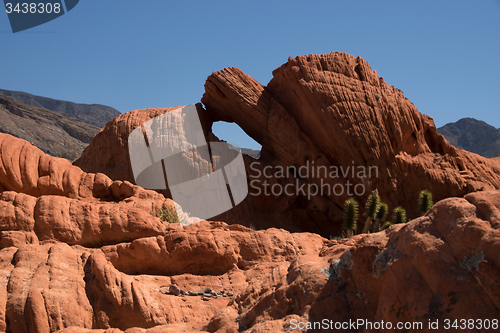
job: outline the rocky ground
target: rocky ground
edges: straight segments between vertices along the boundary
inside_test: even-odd
[[[65,160],[48,156],[25,141],[3,134],[0,138],[1,155],[0,172],[1,193],[0,198],[0,330],[8,332],[105,332],[122,332],[295,332],[296,323],[316,322],[324,319],[341,322],[357,319],[392,322],[442,320],[449,318],[498,319],[500,304],[500,191],[483,191],[440,201],[424,216],[405,224],[393,226],[383,232],[359,235],[338,241],[326,239],[311,233],[291,233],[282,229],[252,230],[240,225],[231,225],[221,222],[202,222],[184,227],[164,222],[148,213],[155,208],[173,202],[152,191],[148,191],[127,182],[111,181],[106,175],[85,173]]]
[[[358,164],[379,162],[392,176],[374,182],[384,200],[394,205],[414,202],[410,192],[429,186],[440,200],[423,216],[376,233],[335,240],[305,231],[311,222],[322,234],[340,229],[341,198],[321,198],[304,206],[300,198],[277,200],[258,198],[243,205],[232,221],[204,221],[186,226],[165,222],[149,213],[164,205],[171,206],[175,203],[158,193],[132,184],[126,150],[127,133],[145,120],[172,109],[137,110],[118,117],[98,133],[77,164],[97,172],[85,171],[64,159],[49,156],[26,141],[0,133],[0,332],[150,333],[157,332],[302,332],[307,323],[328,322],[330,330],[311,329],[307,332],[324,331],[377,332],[364,326],[335,330],[336,325],[359,319],[388,323],[422,322],[421,332],[444,331],[445,319],[499,319],[500,307],[500,161],[460,151],[436,133],[431,118],[420,114],[400,93],[377,78],[362,59],[336,53],[292,59],[274,73],[276,80],[284,74],[291,90],[283,93],[279,84],[260,85],[235,68],[214,73],[207,82],[204,109],[198,106],[207,138],[216,140],[209,131],[212,121],[233,120],[264,145],[260,161],[265,165],[302,162],[307,154],[317,162],[332,165],[353,158]],[[256,230],[244,226],[250,217],[261,218]],[[439,321],[439,330],[429,328],[428,323]],[[465,332],[484,332],[476,327]]]

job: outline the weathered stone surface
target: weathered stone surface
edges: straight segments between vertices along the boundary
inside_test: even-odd
[[[78,244],[91,247],[128,241],[138,238],[163,234],[169,228],[168,224],[149,214],[146,210],[133,207],[133,202],[119,204],[111,203],[96,204],[73,199],[56,196],[42,196],[37,202],[34,213],[36,217],[35,230],[40,240],[48,240],[53,239],[73,245]]]
[[[99,173],[104,173],[113,180],[127,180],[134,183],[134,179],[131,167],[128,146],[128,136],[132,131],[146,121],[166,112],[177,109],[179,107],[171,107],[167,108],[157,108],[131,111],[118,116],[104,126],[96,135],[94,139],[78,159],[73,164],[88,172]],[[101,170],[96,172],[93,170]]]
[[[36,203],[36,198],[22,193],[18,193],[10,191],[5,191],[0,194],[0,231],[32,231],[35,223],[33,214]]]
[[[199,113],[207,140],[217,140],[211,132],[212,123],[218,121],[235,122],[249,135],[262,145],[262,153],[256,166],[255,159],[245,156],[249,185],[254,180],[257,188],[250,188],[250,195],[234,209],[212,219],[259,228],[277,227],[293,231],[306,231],[315,232],[327,237],[340,234],[343,202],[352,194],[363,204],[371,191],[378,189],[383,201],[388,202],[390,210],[400,205],[406,209],[410,218],[419,217],[416,204],[420,190],[427,189],[433,193],[435,201],[450,197],[461,197],[470,192],[500,188],[500,164],[497,159],[487,159],[451,146],[437,131],[432,118],[419,112],[400,90],[388,84],[361,58],[338,52],[327,54],[294,57],[273,72],[273,78],[265,87],[237,68],[226,68],[209,76],[206,82],[202,102],[206,110],[199,106]],[[87,172],[103,172],[111,178],[134,182],[127,147],[127,138],[132,130],[146,120],[176,108],[136,110],[123,114],[106,125],[75,163]],[[263,169],[274,170],[279,167],[298,170],[306,165],[310,172],[306,176],[293,172],[281,178],[266,179],[262,174]],[[292,194],[264,195],[264,180],[278,189],[291,184]],[[311,170],[318,167],[341,168],[338,177],[325,176],[312,176]],[[312,186],[313,195],[309,196],[299,188]],[[367,172],[359,175],[357,167],[364,167]],[[323,195],[314,193],[316,188],[324,188]],[[358,190],[354,193],[355,184]]]
[[[361,58],[338,52],[329,54],[294,57],[273,72],[273,79],[264,87],[237,68],[226,68],[208,77],[202,102],[211,121],[224,121],[235,122],[248,134],[262,144],[261,167],[283,165],[287,167],[315,166],[338,167],[360,166],[364,167],[377,166],[378,177],[374,174],[363,177],[350,173],[337,179],[326,177],[300,177],[299,184],[315,184],[321,189],[323,181],[331,185],[342,184],[345,190],[348,181],[352,184],[361,184],[365,190],[363,195],[355,197],[363,203],[372,190],[378,189],[381,196],[391,209],[400,205],[406,208],[410,217],[417,217],[416,203],[419,191],[429,189],[437,200],[485,189],[500,189],[500,163],[454,148],[438,133],[431,117],[420,113],[401,91],[388,84]],[[264,228],[259,218],[268,214],[275,225],[283,226],[287,224],[302,230],[318,232],[326,236],[338,234],[341,218],[341,208],[348,195],[345,191],[342,195],[315,195],[305,199],[303,194],[288,196],[249,197],[238,207],[243,213],[238,214],[237,209],[219,218],[223,220],[231,219],[231,215]],[[280,180],[282,186],[295,182],[296,176]]]
[[[329,241],[315,234],[289,232],[276,229],[253,231],[245,227],[217,222],[203,222],[180,229],[167,231],[161,236],[140,238],[124,243],[89,249],[78,245],[69,246],[60,242],[5,247],[0,252],[0,305],[0,327],[10,332],[165,332],[227,332],[250,331],[297,332],[292,324],[319,321],[325,318],[334,322],[361,318],[373,321],[397,322],[408,321],[426,323],[431,320],[450,318],[497,318],[500,305],[500,260],[497,255],[500,250],[500,191],[486,191],[469,194],[464,198],[450,198],[439,202],[425,215],[406,224],[395,225],[380,233],[358,235],[348,239]],[[223,290],[232,291],[229,297],[212,297],[163,294],[172,284],[183,290],[196,291]],[[431,332],[425,325],[422,332]]]
[[[110,262],[121,271],[132,274],[179,275],[185,273],[200,275],[222,275],[236,268],[244,269],[257,262],[263,261],[268,262],[290,260],[304,254],[317,253],[323,244],[321,236],[313,234],[291,234],[283,230],[271,229],[255,232],[248,229],[244,230],[236,230],[222,222],[208,222],[204,221],[170,233],[164,236],[137,239],[132,242],[102,247],[103,251]]]
[[[157,200],[146,200],[135,197],[130,197],[121,202],[96,202],[51,195],[44,195],[38,198],[20,193],[5,191],[0,196],[0,248],[25,244],[36,244],[40,241],[57,240],[71,245],[78,244],[92,247],[129,241],[140,238],[165,234],[169,230],[178,230],[181,225],[164,222],[149,213],[163,205],[172,206],[173,202],[169,199]]]
[[[11,248],[1,250],[0,255],[3,260],[10,257],[12,261],[6,286],[8,294],[6,305],[5,318],[8,332],[53,332],[71,326],[76,326],[92,328],[93,322],[93,311],[86,294],[84,279],[83,261],[79,252],[62,243],[57,244],[35,245],[29,245],[21,247],[15,251]]]
[[[12,191],[36,197],[43,195],[55,195],[78,199],[87,199],[96,201],[103,200],[122,200],[130,198],[158,201],[165,201],[164,197],[156,192],[145,190],[127,181],[118,180],[114,181],[102,173],[93,174],[84,172],[79,168],[73,165],[67,160],[60,158],[49,156],[28,142],[7,134],[0,133],[0,193],[6,191]]]
[[[410,189],[393,188],[401,197],[399,202],[409,201],[413,184],[433,184],[434,196],[464,189],[465,196],[447,198],[436,203],[428,213],[405,224],[395,225],[379,233],[357,235],[348,239],[328,240],[317,234],[273,228],[256,231],[238,224],[204,221],[184,227],[161,221],[148,213],[164,205],[174,205],[172,201],[155,192],[145,190],[126,180],[112,180],[101,173],[87,173],[61,159],[51,158],[25,142],[7,135],[0,136],[0,332],[32,333],[59,332],[71,333],[118,332],[301,332],[294,324],[330,320],[334,322],[364,319],[374,322],[423,322],[422,332],[436,332],[426,326],[429,320],[460,319],[498,319],[500,304],[500,191],[495,188],[498,175],[497,162],[459,151],[442,141],[432,141],[433,132],[429,118],[408,116],[413,107],[408,104],[405,108],[383,107],[377,117],[392,117],[384,131],[391,142],[387,149],[398,153],[386,166],[395,174],[391,184],[406,184]],[[249,110],[270,104],[269,115],[281,112],[282,119],[296,124],[297,151],[311,154],[324,148],[317,142],[326,139],[324,129],[306,135],[303,129],[314,119],[296,122],[302,111],[283,112],[294,107],[271,96],[280,86],[271,83],[265,88],[252,84],[237,86],[246,77],[235,73],[227,77],[230,89],[221,85],[219,94],[237,92],[245,102],[240,106]],[[310,207],[327,209],[331,198],[306,200],[284,198],[274,201],[262,196],[244,204],[234,215],[245,222],[246,215],[268,227],[270,215],[282,224],[288,216],[293,229],[308,229],[312,221],[318,230],[324,230],[324,212]],[[298,58],[289,62],[315,63],[329,80],[345,77],[336,89],[350,87],[343,100],[360,98],[359,84],[380,96],[373,101],[384,101],[391,94],[362,60],[334,54],[339,59],[330,63],[327,57]],[[368,140],[359,128],[363,112],[354,115],[354,109],[330,110],[326,107],[319,123],[333,122],[328,114],[355,119],[351,126],[354,134],[345,136],[344,150],[354,153],[350,145],[358,145],[360,155],[372,162],[362,143],[352,139]],[[274,130],[264,136],[263,166],[293,162],[302,157],[292,154],[283,138],[273,136]],[[416,128],[417,139],[425,128],[424,141],[397,138],[396,131],[424,119]],[[287,79],[292,87],[308,84],[307,74],[315,69],[291,65],[292,72],[298,70],[304,78],[294,84],[293,77]],[[308,102],[312,90],[321,101],[321,84],[308,89],[293,88]],[[387,180],[378,180],[377,188],[388,201],[394,195],[382,185]],[[233,114],[211,110],[211,114],[228,120]],[[375,144],[371,149],[385,158],[391,157]],[[330,208],[328,219],[329,223],[340,217]],[[201,111],[204,126],[214,120]],[[178,295],[164,293],[173,285],[178,288]],[[445,149],[438,159],[433,149]],[[328,166],[332,157],[319,159]],[[249,203],[262,203],[253,211]],[[343,161],[344,155],[339,154],[335,161]],[[370,102],[368,96],[357,106]],[[407,180],[416,175],[424,178]],[[263,93],[256,101],[254,94]],[[245,130],[258,131],[256,126]],[[475,179],[474,172],[483,172]],[[360,327],[359,332],[371,331]]]
[[[91,174],[85,173],[65,159],[48,156],[27,142],[5,134],[0,134],[0,182],[3,188],[0,194],[0,248],[25,244],[38,244],[38,241],[56,240],[70,244],[78,244],[92,247],[129,241],[139,238],[164,234],[168,229],[181,227],[160,220],[150,214],[165,205],[171,207],[174,202],[153,191],[145,190],[127,181],[112,181],[103,174]]]

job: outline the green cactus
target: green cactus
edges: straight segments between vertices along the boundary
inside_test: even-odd
[[[380,231],[380,228],[381,224],[385,219],[388,214],[388,206],[386,203],[382,202],[381,202],[377,213],[376,216],[375,223],[372,229],[372,232],[376,232]]]
[[[405,223],[407,222],[406,213],[405,209],[403,207],[399,206],[395,208],[393,212],[393,224]]]
[[[384,230],[388,228],[393,225],[391,222],[387,221],[382,225],[381,230]]]
[[[379,191],[375,190],[370,195],[367,200],[365,207],[365,214],[364,214],[367,218],[363,229],[363,233],[367,233],[371,229],[372,223],[372,221],[376,219],[376,216],[380,206],[380,197],[378,196],[378,192]]]
[[[352,237],[356,228],[357,221],[358,215],[358,202],[353,198],[349,198],[349,199],[345,201],[344,208],[344,220],[343,227],[346,231],[347,233],[347,237]]]
[[[418,208],[421,213],[421,215],[423,215],[428,212],[433,205],[432,193],[428,190],[422,190],[419,195],[418,204]]]

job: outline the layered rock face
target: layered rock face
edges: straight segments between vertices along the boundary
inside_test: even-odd
[[[386,83],[362,58],[340,53],[294,57],[273,72],[273,78],[265,88],[238,68],[228,68],[212,74],[207,80],[202,101],[212,121],[236,122],[247,133],[262,145],[261,165],[296,167],[309,166],[309,177],[299,177],[301,182],[318,186],[342,184],[335,195],[315,195],[305,200],[303,193],[294,197],[270,196],[276,200],[260,200],[262,211],[266,210],[265,205],[277,205],[284,212],[280,219],[304,230],[310,230],[328,236],[339,232],[332,225],[340,225],[341,208],[349,195],[344,190],[348,181],[365,189],[364,194],[355,197],[363,204],[371,191],[377,189],[382,198],[391,208],[402,205],[412,218],[418,216],[416,204],[419,191],[429,189],[437,200],[479,190],[500,188],[500,165],[488,159],[454,148],[437,132],[432,118],[420,113],[401,91]],[[356,173],[348,172],[338,178],[312,176],[311,171],[319,166],[357,169]],[[358,170],[368,169],[376,165],[378,172],[369,172],[358,174]],[[282,184],[294,183],[294,178],[281,179]]]
[[[168,108],[162,108],[138,110],[132,111],[119,115],[109,122],[95,135],[94,139],[90,144],[83,152],[80,158],[73,163],[86,172],[103,173],[114,180],[126,180],[134,183],[134,178],[131,166],[128,148],[128,137],[133,130],[148,120],[166,112],[177,109],[177,107],[172,107]]]
[[[165,205],[169,206],[174,205],[172,201],[153,191],[148,191],[126,181],[112,181],[103,174],[87,174],[64,159],[49,156],[27,142],[5,134],[0,134],[0,243],[4,246],[16,246],[26,243],[33,244],[43,241],[55,240],[72,245],[76,244],[93,247],[111,243],[118,243],[141,237],[163,234],[171,225],[163,223],[149,213]]]
[[[363,205],[368,195],[376,189],[391,209],[401,204],[412,218],[419,216],[417,205],[418,193],[424,189],[430,190],[436,200],[454,196],[461,196],[474,191],[500,189],[500,165],[497,160],[487,159],[451,146],[437,131],[432,118],[419,112],[400,90],[386,83],[362,58],[338,52],[329,54],[294,57],[273,72],[273,78],[266,87],[236,68],[226,68],[209,76],[206,82],[202,102],[206,109],[200,107],[199,114],[208,138],[213,138],[210,129],[213,122],[220,121],[235,122],[249,135],[262,145],[262,153],[257,163],[250,157],[245,157],[250,195],[233,210],[213,218],[215,220],[252,225],[258,228],[279,227],[292,231],[306,231],[315,232],[327,237],[340,234],[343,202],[352,195]],[[127,151],[127,138],[130,132],[142,122],[167,109],[135,110],[116,118],[100,132],[75,164],[88,172],[103,172],[113,179],[120,179],[134,182]],[[280,169],[286,171],[284,175],[279,174]]]
[[[150,210],[173,203],[156,192],[142,189],[126,181],[113,181],[103,174],[87,174],[63,159],[47,156],[27,142],[2,133],[0,143],[0,332],[61,332],[68,333],[129,332],[300,332],[310,324],[327,322],[329,331],[337,331],[335,325],[358,319],[395,325],[400,322],[422,323],[422,332],[436,332],[428,327],[428,321],[439,321],[439,328],[444,329],[444,320],[465,318],[497,320],[500,307],[500,232],[500,191],[477,191],[462,198],[449,198],[439,202],[424,216],[407,223],[393,226],[383,232],[359,235],[338,241],[326,239],[312,233],[291,233],[282,229],[252,230],[240,225],[205,221],[184,227],[163,222],[149,214]],[[359,332],[373,332],[366,324],[355,328]]]

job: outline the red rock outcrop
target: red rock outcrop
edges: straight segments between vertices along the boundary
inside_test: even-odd
[[[103,173],[110,177],[113,180],[126,180],[135,183],[130,161],[130,157],[128,149],[128,136],[134,129],[148,120],[166,112],[177,109],[179,107],[171,107],[167,108],[156,108],[131,111],[120,115],[110,121],[95,135],[94,139],[84,151],[79,159],[74,162],[75,165],[88,172]],[[102,170],[96,172],[93,170]]]
[[[435,201],[476,191],[500,188],[500,164],[497,159],[489,159],[452,147],[437,131],[432,118],[419,112],[400,90],[388,84],[361,58],[338,52],[327,54],[294,57],[273,72],[273,78],[265,87],[237,68],[226,68],[209,76],[206,82],[202,102],[206,109],[198,109],[208,138],[214,138],[210,132],[211,124],[216,121],[235,122],[249,135],[263,145],[259,162],[245,156],[249,184],[255,181],[248,197],[235,208],[212,219],[262,228],[279,227],[292,231],[311,231],[327,236],[339,234],[343,203],[349,197],[348,188],[363,205],[370,192],[376,189],[391,209],[401,204],[407,211],[410,218],[419,216],[416,204],[420,190],[427,189],[433,193]],[[136,126],[162,112],[167,112],[171,109],[133,110],[108,123],[95,138],[75,164],[88,172],[103,172],[112,178],[134,182],[127,149],[127,137]],[[268,189],[275,185],[277,189],[292,186],[292,194],[264,195],[264,180],[269,182]],[[271,171],[280,167],[291,172],[284,177],[265,179],[261,172],[267,167]],[[310,171],[322,167],[329,171],[327,176],[298,173],[302,166]],[[311,195],[299,190],[303,186],[312,190],[324,188],[323,194]],[[330,177],[331,167],[340,170],[337,177]],[[359,167],[366,171],[358,174]]]
[[[449,198],[439,202],[425,215],[406,224],[395,225],[379,233],[358,235],[348,239],[330,241],[313,233],[292,233],[282,229],[252,230],[240,225],[205,221],[184,227],[163,222],[148,213],[155,208],[173,203],[156,192],[144,190],[128,182],[112,181],[104,175],[88,174],[60,159],[47,156],[28,143],[7,135],[0,135],[0,332],[32,333],[61,332],[69,333],[126,332],[300,332],[307,322],[341,323],[359,319],[396,324],[400,322],[422,322],[422,332],[431,332],[427,322],[438,320],[441,329],[445,319],[481,319],[498,320],[500,305],[500,190],[474,192],[462,198]],[[374,331],[359,326],[358,332]],[[18,153],[8,150],[11,146],[18,147]]]
[[[84,172],[78,167],[73,166],[68,160],[51,156],[44,153],[39,149],[28,142],[7,134],[0,133],[0,191],[13,191],[36,197],[43,195],[54,195],[80,199],[97,200],[122,200],[128,198],[146,199],[156,201],[164,201],[164,197],[153,191],[145,190],[127,181],[113,181],[107,176],[101,173],[94,174]]]
[[[245,228],[218,222],[204,222],[156,237],[142,238],[131,242],[94,249],[57,243],[3,248],[0,253],[3,280],[0,300],[6,310],[0,313],[0,323],[13,332],[134,332],[230,332],[247,331],[298,332],[297,323],[316,322],[326,319],[335,322],[363,319],[375,322],[423,322],[423,332],[431,332],[426,326],[429,321],[466,318],[496,319],[500,308],[499,261],[497,254],[499,249],[500,192],[482,192],[468,195],[465,199],[452,198],[441,201],[426,215],[407,224],[394,226],[383,232],[336,241],[328,241],[314,234],[291,234],[283,230],[271,229],[256,232]],[[231,290],[235,296],[204,300],[199,296],[182,296],[166,295],[160,292],[172,284],[186,290],[197,290],[209,287],[215,290]]]
[[[342,167],[356,166],[356,176],[349,172],[338,180],[327,177],[299,177],[301,183],[314,184],[321,188],[323,183],[346,185],[346,180],[365,189],[363,195],[354,195],[362,204],[373,190],[377,189],[383,200],[392,208],[399,205],[404,206],[412,218],[418,216],[416,204],[419,191],[429,189],[437,200],[480,190],[500,188],[500,163],[453,147],[438,133],[431,117],[420,113],[401,91],[388,84],[360,57],[356,58],[344,53],[335,52],[330,54],[293,57],[273,72],[273,79],[264,87],[237,68],[226,68],[208,77],[202,102],[213,121],[235,122],[248,134],[262,144],[261,165],[299,167],[309,165],[309,171],[319,166]],[[285,196],[271,196],[272,200],[259,200],[256,215],[269,209],[268,205],[278,206],[285,213],[278,219],[303,229],[327,235],[335,234],[341,218],[341,208],[348,196],[345,192],[341,195],[316,195],[304,200],[303,195],[297,195],[292,199]],[[379,173],[358,177],[357,173],[358,167],[376,166]],[[294,183],[295,177],[280,180],[283,185]],[[257,199],[247,198],[249,202]]]
[[[0,183],[2,187],[0,194],[0,244],[4,246],[27,244],[36,244],[40,241],[56,240],[69,244],[79,244],[92,247],[107,244],[128,241],[138,238],[159,235],[176,226],[161,221],[149,213],[165,205],[169,206],[174,205],[172,201],[153,191],[145,190],[126,181],[112,181],[103,174],[89,174],[74,166],[67,160],[46,155],[36,147],[25,141],[6,134],[0,134]]]

